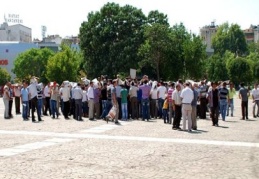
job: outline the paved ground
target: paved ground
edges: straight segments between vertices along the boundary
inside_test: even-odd
[[[259,118],[252,118],[251,101],[249,107],[250,120],[246,121],[240,120],[240,101],[236,98],[234,117],[228,117],[226,122],[220,120],[219,127],[213,127],[210,120],[198,120],[198,130],[191,133],[172,130],[170,125],[164,124],[161,119],[153,120],[149,122],[138,121],[122,122],[121,125],[107,124],[103,121],[90,121],[86,119],[83,123],[72,120],[64,120],[62,116],[58,119],[53,120],[49,117],[44,117],[44,122],[38,123],[26,122],[22,121],[21,115],[14,115],[14,119],[8,120],[3,119],[3,102],[0,98],[0,179],[25,179],[29,178],[34,179],[58,179],[97,178],[159,178],[163,179],[180,178],[196,179],[225,178],[238,179],[244,178],[255,179],[259,178]]]

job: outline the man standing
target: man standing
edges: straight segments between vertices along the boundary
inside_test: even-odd
[[[192,89],[194,97],[191,103],[192,107],[192,112],[191,116],[192,122],[192,128],[193,130],[197,130],[197,107],[198,95],[198,91],[195,89],[197,88],[197,84],[195,83],[192,85]]]
[[[81,88],[81,84],[79,83],[78,83],[76,88],[74,90],[75,107],[75,119],[79,121],[83,121],[82,116],[82,104],[83,92]]]
[[[253,103],[253,117],[255,118],[259,116],[259,91],[257,82],[254,86],[254,88],[251,93],[252,93],[252,97],[254,105]],[[257,113],[255,113],[255,109],[257,105]]]
[[[9,88],[11,85],[10,81],[9,83],[8,81],[4,87],[3,96],[4,105],[5,107],[4,118],[6,119],[10,119],[9,113],[9,109],[10,93]]]
[[[69,119],[68,114],[69,114],[70,106],[70,90],[69,83],[68,81],[64,81],[64,83],[63,81],[64,87],[62,91],[63,105],[64,106],[63,110],[63,114],[65,118],[65,119]]]
[[[131,86],[129,92],[131,107],[131,118],[133,119],[137,119],[138,115],[138,105],[137,94],[138,88],[134,82],[133,80],[131,83]]]
[[[31,99],[31,112],[32,122],[36,122],[34,113],[36,108],[37,111],[37,115],[39,123],[41,120],[42,122],[41,116],[39,116],[37,105],[38,105],[37,96],[38,92],[37,94],[37,80],[34,76],[31,80],[31,83],[28,88],[29,90],[29,95]]]
[[[217,88],[217,84],[215,82],[211,84],[212,88],[208,93],[208,99],[210,106],[211,115],[212,121],[212,125],[214,126],[218,126],[218,122],[219,110],[219,92]]]
[[[89,120],[94,120],[94,93],[93,82],[91,81],[89,85],[89,87],[87,93],[88,98],[89,112]]]
[[[170,125],[172,123],[173,109],[172,103],[173,105],[172,100],[172,94],[174,90],[174,83],[170,83],[169,86],[167,97],[168,97],[169,111],[169,123]]]
[[[247,120],[248,118],[248,98],[250,95],[250,93],[248,89],[244,87],[244,83],[241,83],[240,85],[241,87],[239,91],[239,97],[241,100],[242,116],[241,120],[245,120],[245,116]]]
[[[207,91],[207,87],[204,82],[205,81],[201,81],[200,91],[199,95],[200,94],[199,98],[200,100],[200,114],[199,112],[200,116],[199,115],[200,119],[206,119],[207,103],[206,97]]]
[[[147,120],[148,122],[150,118],[150,104],[149,97],[151,89],[151,85],[150,87],[147,83],[149,81],[145,80],[144,79],[144,84],[139,87],[140,90],[141,88],[142,92],[142,119],[144,122],[146,118]]]
[[[227,108],[227,117],[229,114],[229,106],[231,109],[231,117],[233,117],[234,103],[234,96],[236,93],[234,86],[234,85],[231,81],[230,86],[229,90],[228,88],[229,92],[229,104]]]
[[[15,102],[16,115],[17,114],[21,114],[20,109],[20,102],[21,104],[20,99],[21,93],[21,89],[19,85],[16,85],[14,88]]]
[[[43,115],[47,116],[48,115],[47,112],[49,109],[49,115],[51,115],[50,106],[50,84],[49,83],[45,86],[44,90],[45,104],[45,110]]]
[[[219,91],[220,107],[220,111],[222,118],[223,121],[225,121],[226,114],[226,110],[229,103],[229,93],[227,88],[226,87],[226,82],[223,82],[222,86]]]
[[[105,119],[105,118],[107,115],[109,111],[107,111],[107,105],[106,107],[107,103],[107,83],[105,82],[104,81],[103,86],[101,90],[101,94],[102,106],[102,113],[100,117],[101,119]]]
[[[174,130],[179,129],[177,130],[181,130],[180,126],[181,114],[182,116],[181,112],[181,108],[182,102],[180,97],[181,91],[181,85],[179,83],[176,85],[176,89],[173,91],[172,96],[172,101],[173,109],[175,114],[173,122],[173,126],[172,129]]]
[[[23,83],[23,88],[21,90],[21,100],[23,108],[23,111],[22,116],[24,121],[28,121],[29,120],[28,117],[29,100],[29,93],[27,88],[28,86],[28,82],[24,80]]]
[[[166,87],[165,87],[163,82],[159,83],[162,84],[157,88],[157,92],[158,106],[158,114],[159,118],[162,118],[163,114],[163,106],[165,98],[165,93],[166,95],[167,91]]]
[[[190,83],[188,82],[185,84],[186,86],[182,91],[180,96],[182,100],[182,108],[183,124],[183,130],[186,130],[186,120],[188,120],[188,131],[190,132],[192,128],[192,122],[191,118],[192,108],[191,103],[194,97],[193,91],[191,90],[189,86],[190,86]]]

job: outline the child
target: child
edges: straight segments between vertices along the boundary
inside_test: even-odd
[[[169,123],[168,106],[169,107],[167,95],[163,104],[163,115],[164,123]]]

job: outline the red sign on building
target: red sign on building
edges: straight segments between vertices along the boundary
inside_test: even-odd
[[[8,60],[6,59],[0,59],[0,65],[3,66],[9,65],[8,64]]]

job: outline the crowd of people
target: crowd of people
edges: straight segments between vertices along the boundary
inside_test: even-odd
[[[53,119],[58,118],[62,114],[67,121],[72,118],[78,121],[83,121],[83,117],[92,120],[102,119],[107,121],[111,120],[118,124],[118,120],[139,120],[148,121],[151,119],[163,119],[165,124],[172,124],[172,130],[187,130],[188,131],[197,130],[197,118],[206,119],[206,113],[209,113],[213,126],[218,126],[219,116],[225,121],[227,116],[234,116],[234,97],[236,93],[235,88],[233,83],[221,82],[208,82],[205,80],[198,82],[189,80],[184,83],[180,78],[177,82],[150,81],[146,75],[140,80],[135,80],[128,78],[123,81],[118,74],[116,79],[112,79],[100,78],[92,80],[84,79],[79,83],[74,83],[66,81],[59,85],[55,82],[51,82],[45,85],[38,82],[38,77],[33,77],[29,82],[24,80],[21,85],[13,85],[8,81],[4,87],[3,98],[5,107],[4,118],[9,119],[13,117],[12,113],[13,99],[15,100],[15,109],[16,115],[21,114],[20,108],[22,108],[22,117],[24,121],[28,121],[31,116],[32,122],[36,122],[35,111],[37,112],[37,118],[39,122],[43,121],[41,117],[50,115]],[[241,100],[242,114],[242,120],[248,119],[248,102],[250,91],[241,82],[238,96]],[[251,92],[253,101],[253,117],[259,117],[259,111],[255,112],[255,107],[259,105],[259,90],[256,83],[254,88]],[[182,129],[180,127],[181,119],[182,121]],[[113,115],[109,114],[113,109]]]

